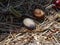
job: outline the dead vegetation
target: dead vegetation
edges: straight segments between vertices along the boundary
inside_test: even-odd
[[[1,6],[2,10],[1,12],[0,10],[1,15],[0,16],[0,45],[60,45],[60,22],[56,20],[58,19],[56,19],[58,16],[60,21],[60,11],[59,13],[60,10],[58,10],[58,12],[54,9],[53,8],[48,10],[49,9],[45,10],[44,8],[50,4],[51,4],[51,2],[50,0],[48,5],[46,0],[45,2],[44,0],[43,1],[41,0],[42,1],[38,0],[32,0],[34,1],[30,0],[29,1],[27,0],[19,0],[21,1],[17,0],[18,1],[14,0],[13,1],[11,0],[9,1],[11,2],[8,1],[7,5],[8,3],[7,7],[5,6],[4,10]],[[22,21],[25,17],[26,19],[26,17],[31,18],[35,21],[36,25],[36,29],[32,30],[27,29],[22,23]],[[32,9],[33,11],[36,7],[41,9],[46,13],[43,21],[36,19],[32,14]],[[2,6],[4,6],[3,4]],[[14,8],[11,8],[12,7]],[[4,11],[5,10],[7,11]]]

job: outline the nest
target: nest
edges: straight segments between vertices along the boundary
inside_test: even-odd
[[[48,10],[49,9],[46,10],[45,8],[52,3],[52,0],[4,0],[6,1],[2,0],[0,2],[0,34],[1,38],[0,42],[2,42],[0,44],[3,45],[59,45],[60,43],[60,36],[59,38],[60,32],[60,22],[58,21],[57,20],[58,17],[60,17],[59,14],[60,16],[59,12],[58,12],[54,9],[52,8]],[[34,30],[30,30],[23,26],[22,20],[25,18],[28,18],[26,17],[31,18],[35,21],[36,25],[36,29]],[[39,19],[41,20],[39,20],[34,17],[32,13],[33,10],[35,9],[38,8],[42,10],[46,13],[44,19],[44,20]],[[1,37],[5,36],[4,37],[4,38]]]

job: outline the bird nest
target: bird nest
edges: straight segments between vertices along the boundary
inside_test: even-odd
[[[47,8],[47,10],[45,9],[48,5],[52,3],[52,0],[11,0],[7,1],[9,0],[4,1],[4,0],[3,1],[1,0],[0,3],[0,34],[1,38],[0,41],[0,45],[60,45],[60,36],[59,38],[60,32],[60,22],[58,21],[59,19],[56,19],[59,17],[60,18],[59,9],[58,12],[54,9],[52,8],[48,10]],[[36,29],[32,30],[28,29],[24,26],[23,25],[22,21],[24,18],[28,18],[26,17],[33,19],[35,21],[36,25]],[[46,13],[44,19],[44,20],[39,19],[41,20],[39,20],[34,17],[32,13],[32,11],[36,8],[38,8],[42,10]]]

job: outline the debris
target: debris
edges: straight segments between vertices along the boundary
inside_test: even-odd
[[[16,11],[17,10],[13,8],[15,7],[10,7],[9,10],[11,13],[17,17],[21,17],[22,15],[21,16],[20,12]]]
[[[60,10],[60,0],[55,0],[53,3],[55,4],[54,8],[59,8]]]
[[[48,6],[44,9],[49,9],[53,7],[54,6],[56,5],[54,4],[52,4]]]
[[[0,3],[0,45],[60,45],[60,21],[59,23],[60,19],[60,9],[59,11],[60,7],[60,0],[1,0]],[[54,10],[57,9],[58,9],[58,11]]]

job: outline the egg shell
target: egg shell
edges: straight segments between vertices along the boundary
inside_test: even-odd
[[[36,27],[35,23],[32,19],[28,18],[26,18],[23,20],[23,24],[28,28],[31,29],[35,29]]]
[[[44,17],[45,12],[43,10],[39,9],[35,9],[33,12],[35,17],[39,18]]]

